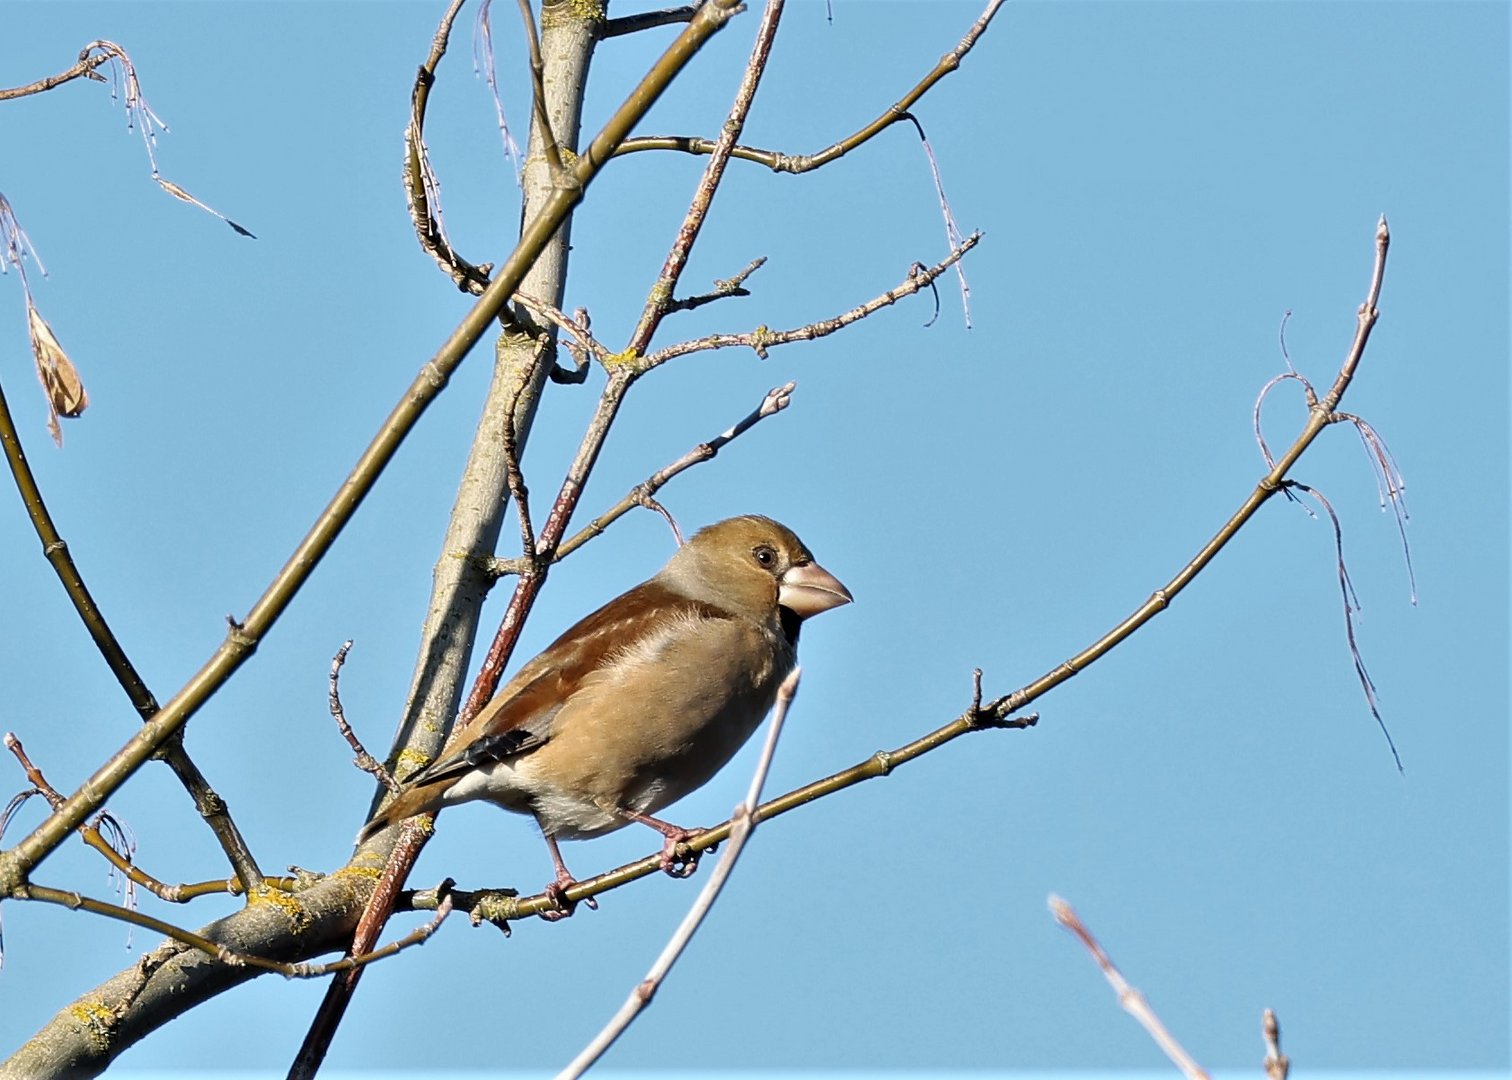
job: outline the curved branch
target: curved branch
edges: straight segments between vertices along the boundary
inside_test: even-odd
[[[737,145],[729,150],[730,156],[764,165],[775,172],[797,174],[811,171],[839,159],[868,141],[895,123],[911,119],[908,110],[939,81],[959,67],[962,59],[974,46],[1005,0],[990,0],[985,9],[955,48],[943,55],[934,67],[898,101],[872,121],[849,136],[814,154],[791,155],[782,152]],[[680,136],[644,136],[625,140],[616,153],[622,155],[651,150],[669,150],[696,155],[713,153],[718,143],[704,138]]]
[[[1079,673],[1159,613],[1203,570],[1264,503],[1278,491],[1292,466],[1326,426],[1332,423],[1333,411],[1351,382],[1378,316],[1377,304],[1383,280],[1390,236],[1385,216],[1379,219],[1375,240],[1376,253],[1367,297],[1358,310],[1356,333],[1331,390],[1319,404],[1311,408],[1303,431],[1218,532],[1168,584],[1154,593],[1143,605],[1092,645],[1026,687],[994,702],[992,707],[1004,714],[1016,711],[1045,692]]]
[[[440,62],[446,53],[453,24],[465,0],[452,0],[441,20],[426,59],[418,69],[411,97],[411,116],[405,130],[404,189],[410,216],[420,245],[454,281],[462,291],[481,296],[489,281],[490,265],[475,265],[458,255],[446,236],[439,203],[439,184],[433,171],[423,139],[424,124],[429,95]]]

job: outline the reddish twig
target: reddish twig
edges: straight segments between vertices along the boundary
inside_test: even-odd
[[[638,357],[645,354],[662,320],[671,309],[674,293],[723,177],[732,150],[737,143],[766,67],[786,0],[767,0],[751,51],[733,102],[676,237],[665,259],[660,275],[652,287],[638,323],[629,340],[625,352]]]

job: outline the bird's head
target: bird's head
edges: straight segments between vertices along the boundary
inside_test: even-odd
[[[660,575],[667,583],[683,593],[759,619],[769,618],[780,606],[799,620],[853,601],[845,586],[815,561],[809,550],[791,530],[768,517],[748,515],[719,521],[700,530],[674,555]]]

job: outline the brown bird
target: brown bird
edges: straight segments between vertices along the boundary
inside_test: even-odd
[[[651,816],[706,783],[744,744],[773,705],[779,685],[795,665],[801,620],[853,600],[846,586],[819,565],[796,535],[775,520],[753,515],[723,520],[696,533],[657,574],[580,621],[521,669],[451,741],[452,750],[407,780],[400,794],[362,828],[359,843],[392,823],[448,805],[480,799],[537,819],[556,868],[554,895],[574,881],[561,860],[557,840],[595,838],[637,820],[664,834],[663,869],[680,877],[693,867],[676,861],[675,849],[691,832]]]

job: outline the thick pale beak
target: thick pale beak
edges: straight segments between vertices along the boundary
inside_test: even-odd
[[[853,601],[852,595],[840,581],[818,564],[813,562],[789,567],[779,579],[778,603],[803,619]]]

